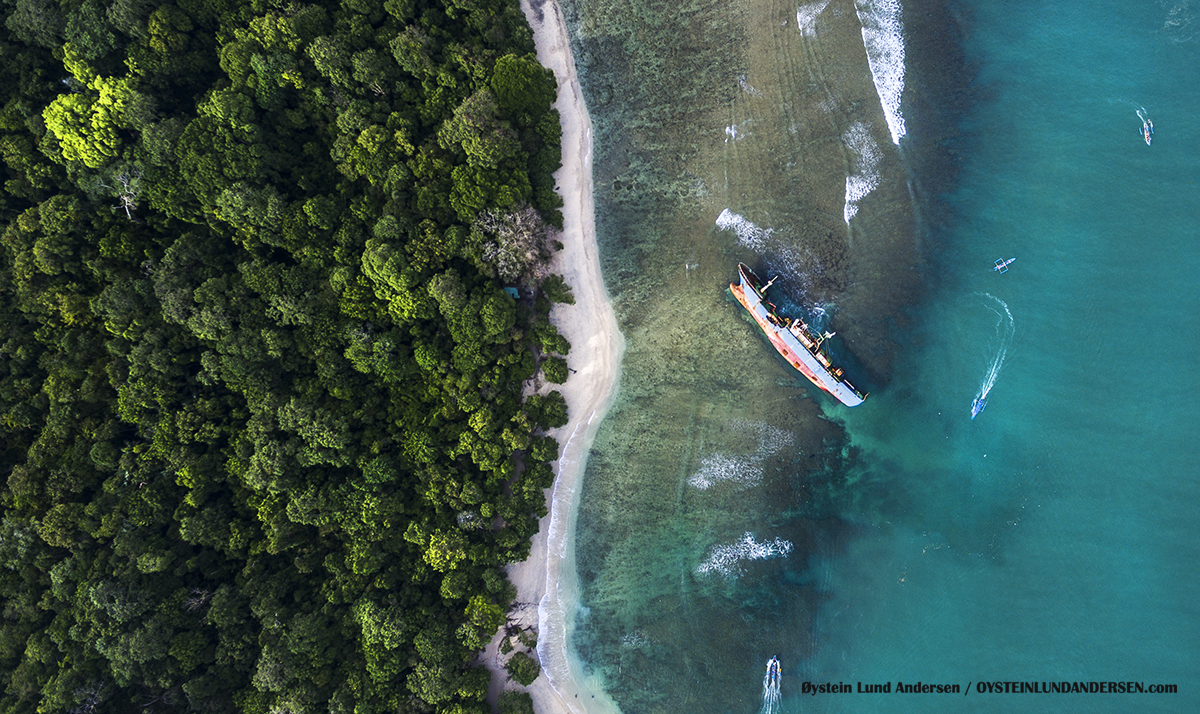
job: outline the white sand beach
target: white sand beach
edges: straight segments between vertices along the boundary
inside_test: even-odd
[[[619,710],[594,682],[584,679],[571,652],[568,624],[579,599],[573,541],[580,482],[590,445],[613,396],[624,345],[600,271],[593,216],[591,126],[581,92],[561,10],[555,0],[522,0],[521,6],[533,30],[539,61],[556,73],[559,91],[556,107],[562,120],[562,166],[556,174],[557,188],[564,201],[563,249],[556,256],[550,270],[563,275],[574,292],[575,305],[555,305],[550,319],[573,346],[567,360],[572,371],[565,385],[548,385],[561,391],[569,408],[569,424],[551,433],[561,445],[555,484],[548,496],[550,514],[542,519],[528,561],[510,566],[508,576],[517,589],[516,621],[523,626],[536,625],[538,636],[537,652],[543,674],[528,688],[538,714],[610,714]],[[506,677],[498,647],[502,632],[484,652],[484,660],[493,673],[490,701],[505,687]]]

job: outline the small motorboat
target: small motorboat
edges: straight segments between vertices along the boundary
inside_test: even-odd
[[[982,396],[976,398],[973,402],[971,416],[972,421],[977,415],[983,411],[986,405],[986,396]]]
[[[1014,257],[1007,260],[998,259],[994,261],[994,270],[1000,273],[1008,272],[1008,266],[1014,262],[1017,259]]]
[[[1152,121],[1148,119],[1144,119],[1141,131],[1143,137],[1147,145],[1151,145],[1152,136],[1154,131]]]

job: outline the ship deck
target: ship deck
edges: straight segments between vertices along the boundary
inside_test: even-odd
[[[752,316],[781,356],[813,383],[848,406],[856,406],[862,403],[865,397],[844,380],[835,376],[834,371],[840,374],[840,370],[832,366],[826,355],[817,346],[815,350],[803,342],[793,329],[807,330],[806,326],[789,323],[778,316],[770,303],[765,301],[760,292],[761,284],[748,268],[739,264],[740,283],[730,285],[731,292]],[[813,339],[804,340],[812,344]]]

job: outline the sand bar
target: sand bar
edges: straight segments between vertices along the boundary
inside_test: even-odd
[[[537,652],[544,672],[529,688],[538,714],[607,714],[619,711],[595,681],[584,679],[568,638],[579,591],[574,559],[574,532],[581,479],[592,440],[613,398],[624,345],[601,274],[595,234],[592,183],[591,123],[584,103],[561,10],[555,0],[522,0],[521,5],[533,31],[539,61],[557,75],[559,93],[556,105],[562,124],[562,166],[556,174],[557,189],[564,201],[563,250],[556,255],[551,270],[563,275],[575,294],[575,305],[555,305],[550,319],[573,346],[567,361],[572,371],[567,382],[557,387],[568,403],[570,422],[551,433],[561,444],[555,484],[549,495],[549,515],[542,519],[528,560],[508,567],[509,578],[517,588],[517,620],[526,625],[537,624],[538,638]],[[493,702],[506,678],[497,650],[498,636],[483,654],[493,674],[491,698]]]

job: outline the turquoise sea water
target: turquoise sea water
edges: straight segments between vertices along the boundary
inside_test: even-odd
[[[963,169],[957,190],[947,198],[956,218],[937,236],[932,289],[891,386],[866,409],[837,413],[868,454],[865,464],[907,495],[905,510],[859,514],[871,527],[839,556],[817,565],[833,598],[823,609],[818,631],[824,646],[802,669],[804,677],[824,681],[1130,680],[1179,684],[1180,694],[1170,696],[978,695],[966,704],[932,695],[827,697],[796,702],[805,711],[1130,711],[1195,711],[1200,702],[1200,579],[1196,569],[1200,532],[1196,519],[1200,357],[1200,187],[1196,185],[1200,135],[1186,128],[1200,110],[1194,79],[1200,63],[1196,40],[1166,25],[1173,6],[1159,3],[968,3],[967,57],[978,65],[982,99],[962,122]],[[1006,303],[1015,331],[985,411],[972,423],[968,409],[997,350],[997,301]],[[1137,138],[1139,106],[1155,123],[1153,147]],[[986,270],[991,260],[1018,257],[1004,276]]]
[[[1190,712],[1200,710],[1200,465],[1200,228],[1200,88],[1200,10],[1182,2],[1061,3],[963,0],[950,6],[961,24],[971,91],[944,136],[931,138],[917,115],[910,115],[900,152],[911,172],[925,166],[918,147],[941,143],[954,147],[960,168],[951,192],[918,211],[921,288],[888,334],[895,344],[890,378],[859,408],[846,409],[819,395],[814,402],[841,435],[811,428],[814,401],[800,399],[781,368],[755,381],[745,375],[749,359],[770,364],[771,354],[716,302],[681,324],[656,324],[647,302],[678,301],[678,313],[731,277],[735,260],[789,266],[785,278],[812,287],[798,305],[838,292],[765,240],[738,243],[711,225],[720,204],[802,247],[805,231],[790,224],[794,192],[754,194],[708,185],[691,198],[618,203],[648,124],[613,118],[611,75],[582,61],[597,127],[598,221],[607,279],[631,344],[621,395],[601,432],[584,487],[578,538],[584,595],[576,646],[625,712],[755,712],[762,705],[764,664],[774,654],[782,660],[780,711]],[[981,681],[1130,681],[1178,685],[1178,694],[1156,695],[970,694],[804,694],[801,682],[972,684]],[[731,75],[757,60],[732,57],[745,38],[708,36],[726,19],[700,2],[691,17],[706,40],[655,58],[653,83],[670,87],[671,71],[692,72],[693,62]],[[567,5],[584,48],[622,43],[636,66],[641,29],[623,40],[597,31],[586,0]],[[653,363],[673,343],[706,336],[718,345],[694,365]],[[742,545],[733,577],[712,578],[703,568],[724,548]],[[818,461],[838,490],[818,507],[811,466]],[[744,147],[721,165],[753,175],[756,156]],[[694,212],[696,237],[681,243],[664,234]],[[1139,138],[1138,108],[1155,122],[1153,147]],[[987,408],[972,422],[971,401],[987,389]],[[811,144],[782,144],[801,165]],[[1006,275],[989,270],[994,259],[1018,258]],[[662,184],[690,182],[655,164]],[[768,119],[748,128],[766,137]],[[773,5],[785,22],[795,9]],[[780,67],[797,61],[781,51]],[[916,173],[913,186],[933,183]]]

